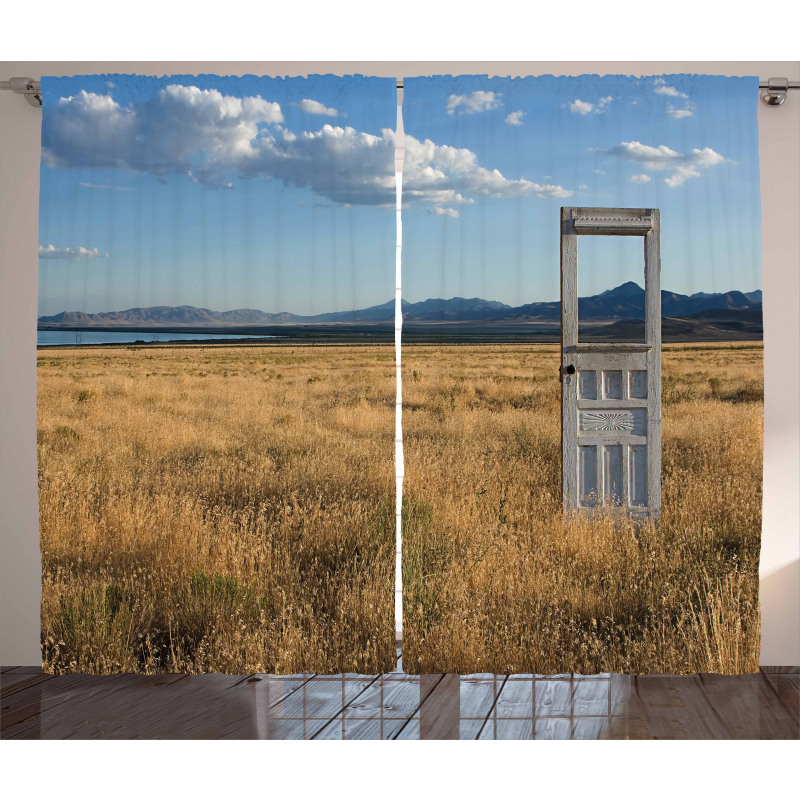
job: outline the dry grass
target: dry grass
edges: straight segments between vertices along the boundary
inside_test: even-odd
[[[380,672],[394,668],[393,574],[394,560],[394,356],[392,348],[153,347],[38,351],[40,508],[43,567],[42,641],[44,666],[48,671],[137,672]]]
[[[393,452],[394,356],[392,347],[215,347],[85,348],[39,352],[39,452],[43,585],[42,634],[44,668],[50,671],[137,672],[380,672],[394,668],[393,582],[394,502]],[[760,346],[667,348],[664,354],[664,509],[660,524],[635,527],[625,519],[561,519],[559,477],[560,445],[557,347],[521,346],[405,347],[405,662],[406,671],[583,672],[740,672],[757,669],[758,629],[757,600],[763,403]]]
[[[763,394],[761,346],[665,347],[663,359],[663,511],[660,524],[635,525],[625,517],[563,518],[560,507],[560,394],[557,346],[407,347],[403,351],[405,464],[404,507],[405,575],[404,668],[421,672],[672,672],[713,671],[735,673],[757,670],[759,633],[757,598],[760,531]]]

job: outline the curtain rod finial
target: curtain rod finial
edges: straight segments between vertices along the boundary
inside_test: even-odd
[[[25,96],[27,102],[34,107],[42,107],[41,92],[41,82],[30,78],[11,77],[8,81],[0,81],[0,89],[9,90]]]

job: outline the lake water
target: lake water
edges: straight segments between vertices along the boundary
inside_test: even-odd
[[[272,339],[281,337],[266,335],[258,335],[246,336],[240,334],[170,333],[162,332],[158,333],[130,331],[115,331],[109,332],[84,330],[79,332],[71,331],[37,331],[37,346],[73,345],[78,344],[120,344],[138,342],[150,343],[155,342],[180,341],[221,341],[241,339]]]

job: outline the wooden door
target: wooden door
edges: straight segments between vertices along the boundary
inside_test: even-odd
[[[661,502],[661,311],[659,243],[660,217],[658,209],[561,208],[561,338],[562,422],[562,493],[565,510],[619,505],[634,514],[659,514]],[[578,237],[582,235],[642,236],[644,245],[645,318],[643,342],[581,343],[578,334]]]

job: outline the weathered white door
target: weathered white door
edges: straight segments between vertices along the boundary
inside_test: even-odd
[[[633,513],[658,515],[661,503],[661,310],[659,242],[660,218],[658,209],[561,208],[561,272],[562,492],[565,509],[618,505]],[[645,318],[643,342],[580,343],[578,336],[578,237],[582,235],[643,236],[644,243]]]

